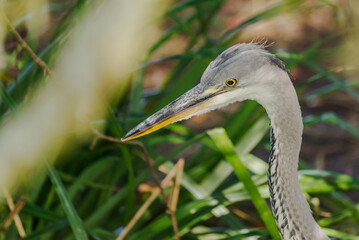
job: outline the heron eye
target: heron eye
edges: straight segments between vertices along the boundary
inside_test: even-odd
[[[226,80],[225,84],[230,87],[233,87],[237,82],[237,80],[233,78],[231,79]]]

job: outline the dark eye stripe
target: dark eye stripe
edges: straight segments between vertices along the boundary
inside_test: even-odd
[[[231,87],[235,85],[237,81],[236,79],[229,79],[227,80],[226,81],[226,85]]]

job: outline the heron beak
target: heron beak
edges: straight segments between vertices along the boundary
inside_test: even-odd
[[[148,134],[164,127],[172,123],[182,120],[187,119],[205,109],[210,108],[210,99],[224,91],[213,88],[208,88],[202,85],[203,84],[199,84],[193,88],[166,106],[146,119],[131,130],[121,139],[123,142],[131,140]]]

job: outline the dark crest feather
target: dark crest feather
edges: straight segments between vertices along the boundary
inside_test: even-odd
[[[269,58],[271,62],[283,70],[286,71],[292,81],[296,80],[295,79],[294,77],[286,67],[282,61],[273,55],[270,55]]]

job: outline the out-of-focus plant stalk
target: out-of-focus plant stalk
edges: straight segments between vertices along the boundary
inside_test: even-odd
[[[4,57],[4,53],[3,44],[0,44],[0,70],[1,70],[5,67],[6,63],[6,58]],[[2,43],[5,37],[5,23],[0,18],[0,40]],[[5,0],[0,0],[0,10],[3,9],[4,1]],[[1,78],[2,76],[2,75],[0,76]],[[1,98],[0,101],[1,103]]]
[[[49,21],[48,0],[1,0],[1,9],[7,16],[11,21],[17,22],[18,25],[23,23],[27,26],[28,32],[32,38],[36,38],[45,31],[47,30],[48,25]]]
[[[9,186],[35,166],[42,165],[43,161],[56,154],[66,146],[87,136],[90,130],[87,126],[93,120],[101,117],[108,101],[116,95],[123,93],[129,79],[129,74],[148,48],[157,31],[155,24],[168,2],[163,0],[130,1],[126,0],[111,0],[103,2],[101,7],[89,11],[82,21],[74,29],[71,36],[52,69],[53,75],[42,89],[32,96],[31,101],[3,125],[0,130],[0,183],[4,186]]]
[[[340,62],[339,63],[340,65],[344,64],[349,71],[347,72],[349,78],[357,78],[359,71],[359,46],[358,48],[359,42],[359,1],[349,1],[351,11],[351,19],[352,27],[350,31],[341,48],[339,48],[338,58]]]

